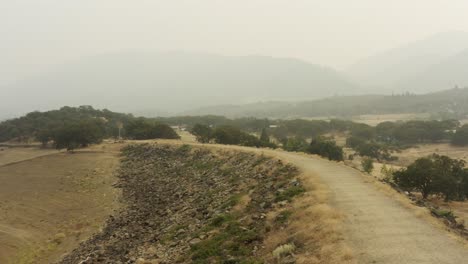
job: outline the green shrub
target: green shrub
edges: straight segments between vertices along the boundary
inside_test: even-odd
[[[197,141],[203,143],[209,143],[210,141],[213,137],[213,132],[212,128],[206,125],[199,124],[195,124],[195,125],[190,131],[196,138]]]
[[[316,154],[329,159],[329,160],[342,161],[343,159],[343,151],[342,147],[336,145],[336,142],[332,140],[327,139],[320,137],[313,139],[310,144],[308,150],[308,152],[312,154]]]
[[[152,139],[178,139],[180,138],[176,132],[169,126],[165,124],[159,123],[142,118],[139,118],[128,123],[126,127],[126,134],[128,138],[139,140]]]
[[[281,192],[278,192],[275,198],[276,203],[277,202],[284,201],[292,201],[292,199],[296,196],[301,194],[305,192],[305,190],[303,187],[299,186],[292,186],[288,188]]]
[[[373,161],[371,158],[364,158],[361,162],[361,164],[363,171],[369,174],[372,172],[374,168]]]
[[[234,218],[231,215],[227,214],[220,214],[213,218],[213,219],[210,224],[211,226],[218,227],[222,226],[223,224],[232,220]]]
[[[308,144],[305,139],[304,139],[300,137],[292,137],[284,140],[283,147],[283,149],[287,151],[302,152],[306,152],[308,147]]]
[[[431,213],[438,217],[451,218],[455,218],[455,216],[452,211],[448,210],[443,210],[439,209],[431,208]]]
[[[292,211],[288,210],[283,210],[285,211],[281,211],[275,218],[275,222],[281,224],[285,224],[293,213]]]
[[[463,126],[459,128],[458,128],[454,135],[452,136],[451,143],[456,146],[467,146],[468,144],[468,124],[467,124]]]

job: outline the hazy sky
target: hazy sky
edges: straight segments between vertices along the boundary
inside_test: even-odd
[[[362,57],[440,32],[458,30],[468,31],[468,0],[264,0],[119,0],[0,0],[0,84],[46,70],[52,65],[71,59],[107,52],[133,50],[160,51],[174,50],[199,51],[230,55],[265,55],[300,58],[315,63],[342,69]]]

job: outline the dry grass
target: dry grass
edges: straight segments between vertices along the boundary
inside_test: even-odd
[[[353,254],[351,249],[344,244],[342,226],[343,216],[329,205],[329,192],[326,186],[320,183],[315,175],[302,174],[300,178],[307,191],[305,194],[295,199],[292,204],[288,205],[287,209],[293,212],[289,220],[288,225],[281,229],[271,233],[264,241],[265,252],[273,252],[283,245],[292,244],[297,247],[294,253],[298,263],[355,263]],[[270,253],[272,258],[266,261],[275,261],[274,254]]]
[[[52,149],[42,149],[35,146],[29,147],[0,147],[0,166],[4,166],[6,165],[24,161],[29,160],[43,156],[59,153],[59,151]]]
[[[92,233],[96,232],[107,217],[117,205],[118,192],[110,185],[114,180],[112,173],[118,164],[118,156],[114,154],[95,151],[88,149],[71,154],[64,153],[53,150],[46,150],[34,148],[14,148],[8,151],[14,156],[0,156],[0,164],[10,164],[5,166],[0,166],[0,219],[0,263],[52,263],[59,259],[61,255],[73,249],[80,241],[89,237]],[[103,147],[99,145],[95,149]]]
[[[363,115],[357,116],[352,118],[352,121],[360,123],[369,124],[367,125],[375,126],[379,124],[380,123],[389,121],[392,122],[399,121],[422,120],[426,120],[430,118],[430,114],[411,113],[407,113],[409,114],[385,114],[373,115],[371,114],[367,115]]]
[[[468,162],[468,147],[459,147],[453,146],[447,143],[439,143],[435,144],[421,144],[404,150],[399,153],[394,154],[399,158],[394,164],[401,166],[407,166],[413,162],[418,158],[430,155],[434,153],[441,155],[449,156],[454,159],[462,159]]]

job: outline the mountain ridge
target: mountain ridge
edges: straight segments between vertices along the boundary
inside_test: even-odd
[[[317,98],[340,94],[354,93],[359,88],[336,70],[296,59],[278,58],[263,56],[248,56],[236,57],[190,53],[151,53],[130,52],[107,54],[74,61],[57,68],[52,73],[1,88],[7,92],[0,111],[16,112],[25,112],[55,108],[65,105],[92,105],[102,108],[111,108],[120,111],[132,112],[144,109],[160,109],[160,111],[173,112],[214,104],[243,103],[264,100],[295,98]],[[30,107],[26,109],[13,102],[20,102]]]
[[[284,118],[330,117],[336,117],[347,118],[356,115],[370,114],[417,113],[430,113],[439,118],[460,118],[468,114],[468,88],[455,88],[453,89],[424,94],[413,94],[407,93],[388,95],[380,94],[373,94],[349,96],[335,96],[317,100],[293,102],[279,101],[261,102],[252,104],[236,105],[222,105],[215,107],[206,107],[185,112],[179,113],[181,115],[208,115],[213,114],[231,117]]]
[[[382,88],[388,91],[408,91],[415,92],[440,90],[452,87],[438,87],[425,90],[423,87],[416,87],[409,85],[405,85],[404,80],[417,76],[448,58],[455,56],[467,48],[468,48],[468,33],[461,31],[453,31],[436,34],[420,40],[375,54],[359,61],[348,68],[346,72],[351,79],[362,85],[373,87]],[[438,73],[439,78],[445,78]]]

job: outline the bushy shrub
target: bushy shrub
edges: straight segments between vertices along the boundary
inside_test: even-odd
[[[312,154],[316,154],[329,159],[329,160],[342,161],[343,159],[343,151],[342,147],[338,146],[335,141],[329,139],[321,138],[323,137],[319,137],[312,140],[310,146],[309,144],[308,152]]]
[[[364,158],[361,163],[361,165],[363,169],[363,171],[369,174],[372,172],[374,168],[373,161],[371,158]]]
[[[235,127],[231,126],[222,126],[217,128],[216,128],[213,133],[213,137],[215,142],[219,144],[236,145],[240,145],[241,141],[242,134],[241,130]]]
[[[374,141],[368,141],[364,139],[353,136],[346,139],[346,146],[353,148],[359,156],[364,156],[373,158],[379,160],[395,160],[396,158],[390,154],[388,147],[383,143],[378,143]]]
[[[467,124],[457,129],[451,140],[451,143],[456,146],[467,146],[468,144],[468,124]]]
[[[126,128],[126,136],[129,138],[138,140],[151,139],[176,139],[180,138],[176,132],[168,125],[159,123],[142,118],[130,121]]]
[[[298,137],[293,137],[289,138],[286,138],[283,142],[283,149],[287,151],[300,152],[306,152],[308,148],[308,144],[306,140],[304,138]]]
[[[227,125],[218,127],[214,129],[204,125],[196,124],[191,131],[196,137],[199,142],[206,143],[212,140],[219,144],[233,145],[237,145],[255,147],[265,147],[276,148],[276,145],[268,140],[265,139],[266,135],[263,135],[264,140],[259,139],[255,136],[242,131],[236,127]]]
[[[382,176],[383,174],[383,180],[386,182],[393,182],[393,176],[395,172],[396,171],[392,168],[388,168],[386,164],[384,164],[381,169],[380,172]]]
[[[190,131],[196,138],[197,141],[203,143],[209,143],[213,136],[213,132],[212,128],[206,125],[200,124],[195,124],[191,130]]]

